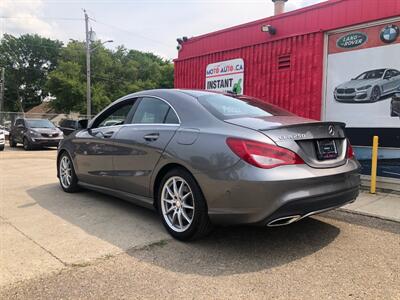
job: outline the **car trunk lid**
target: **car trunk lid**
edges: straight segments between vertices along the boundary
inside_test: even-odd
[[[346,160],[347,141],[344,132],[345,124],[338,122],[322,122],[294,116],[269,116],[271,117],[254,118],[246,117],[226,120],[228,123],[256,130],[263,133],[276,143],[277,145],[290,150],[298,154],[309,166],[317,168],[325,168],[336,167],[344,164]]]

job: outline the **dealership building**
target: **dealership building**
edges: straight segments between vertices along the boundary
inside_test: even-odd
[[[267,18],[191,38],[178,39],[178,57],[175,61],[175,87],[227,91],[253,96],[277,105],[303,117],[326,121],[341,121],[347,124],[346,130],[359,158],[366,161],[370,159],[370,147],[374,134],[380,137],[379,166],[379,176],[400,178],[400,112],[392,107],[400,107],[396,92],[400,94],[400,0],[331,0],[282,14],[286,0],[272,0],[275,4],[275,15]],[[368,174],[368,162],[363,171]]]

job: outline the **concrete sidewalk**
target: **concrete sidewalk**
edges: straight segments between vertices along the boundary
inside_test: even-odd
[[[393,221],[400,222],[400,195],[394,192],[392,193],[381,193],[371,194],[367,191],[361,191],[360,195],[354,203],[345,206],[341,208],[343,210],[366,215],[380,218]]]

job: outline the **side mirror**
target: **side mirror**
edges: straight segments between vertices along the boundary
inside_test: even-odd
[[[87,119],[81,119],[83,120],[79,120],[78,123],[78,129],[87,129],[89,120]]]

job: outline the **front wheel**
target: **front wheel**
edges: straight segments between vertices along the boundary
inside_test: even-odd
[[[32,146],[27,138],[25,137],[23,140],[23,147],[25,151],[27,151],[32,150]]]
[[[208,234],[212,230],[212,225],[209,219],[205,200],[201,191],[198,185],[190,173],[183,169],[174,169],[167,173],[162,180],[158,193],[158,205],[159,211],[163,224],[171,235],[178,240],[192,240],[200,238]]]
[[[15,148],[17,145],[17,144],[14,139],[10,134],[9,136],[9,145],[11,148]]]
[[[61,155],[58,162],[58,173],[60,184],[62,188],[65,192],[72,193],[78,191],[79,189],[77,177],[75,173],[74,167],[71,159],[67,152],[65,152],[61,154]]]
[[[381,96],[381,92],[379,87],[377,86],[375,86],[372,90],[371,94],[370,99],[371,102],[375,102],[379,100]]]
[[[4,143],[3,145],[0,145],[0,151],[3,151],[5,147]]]

